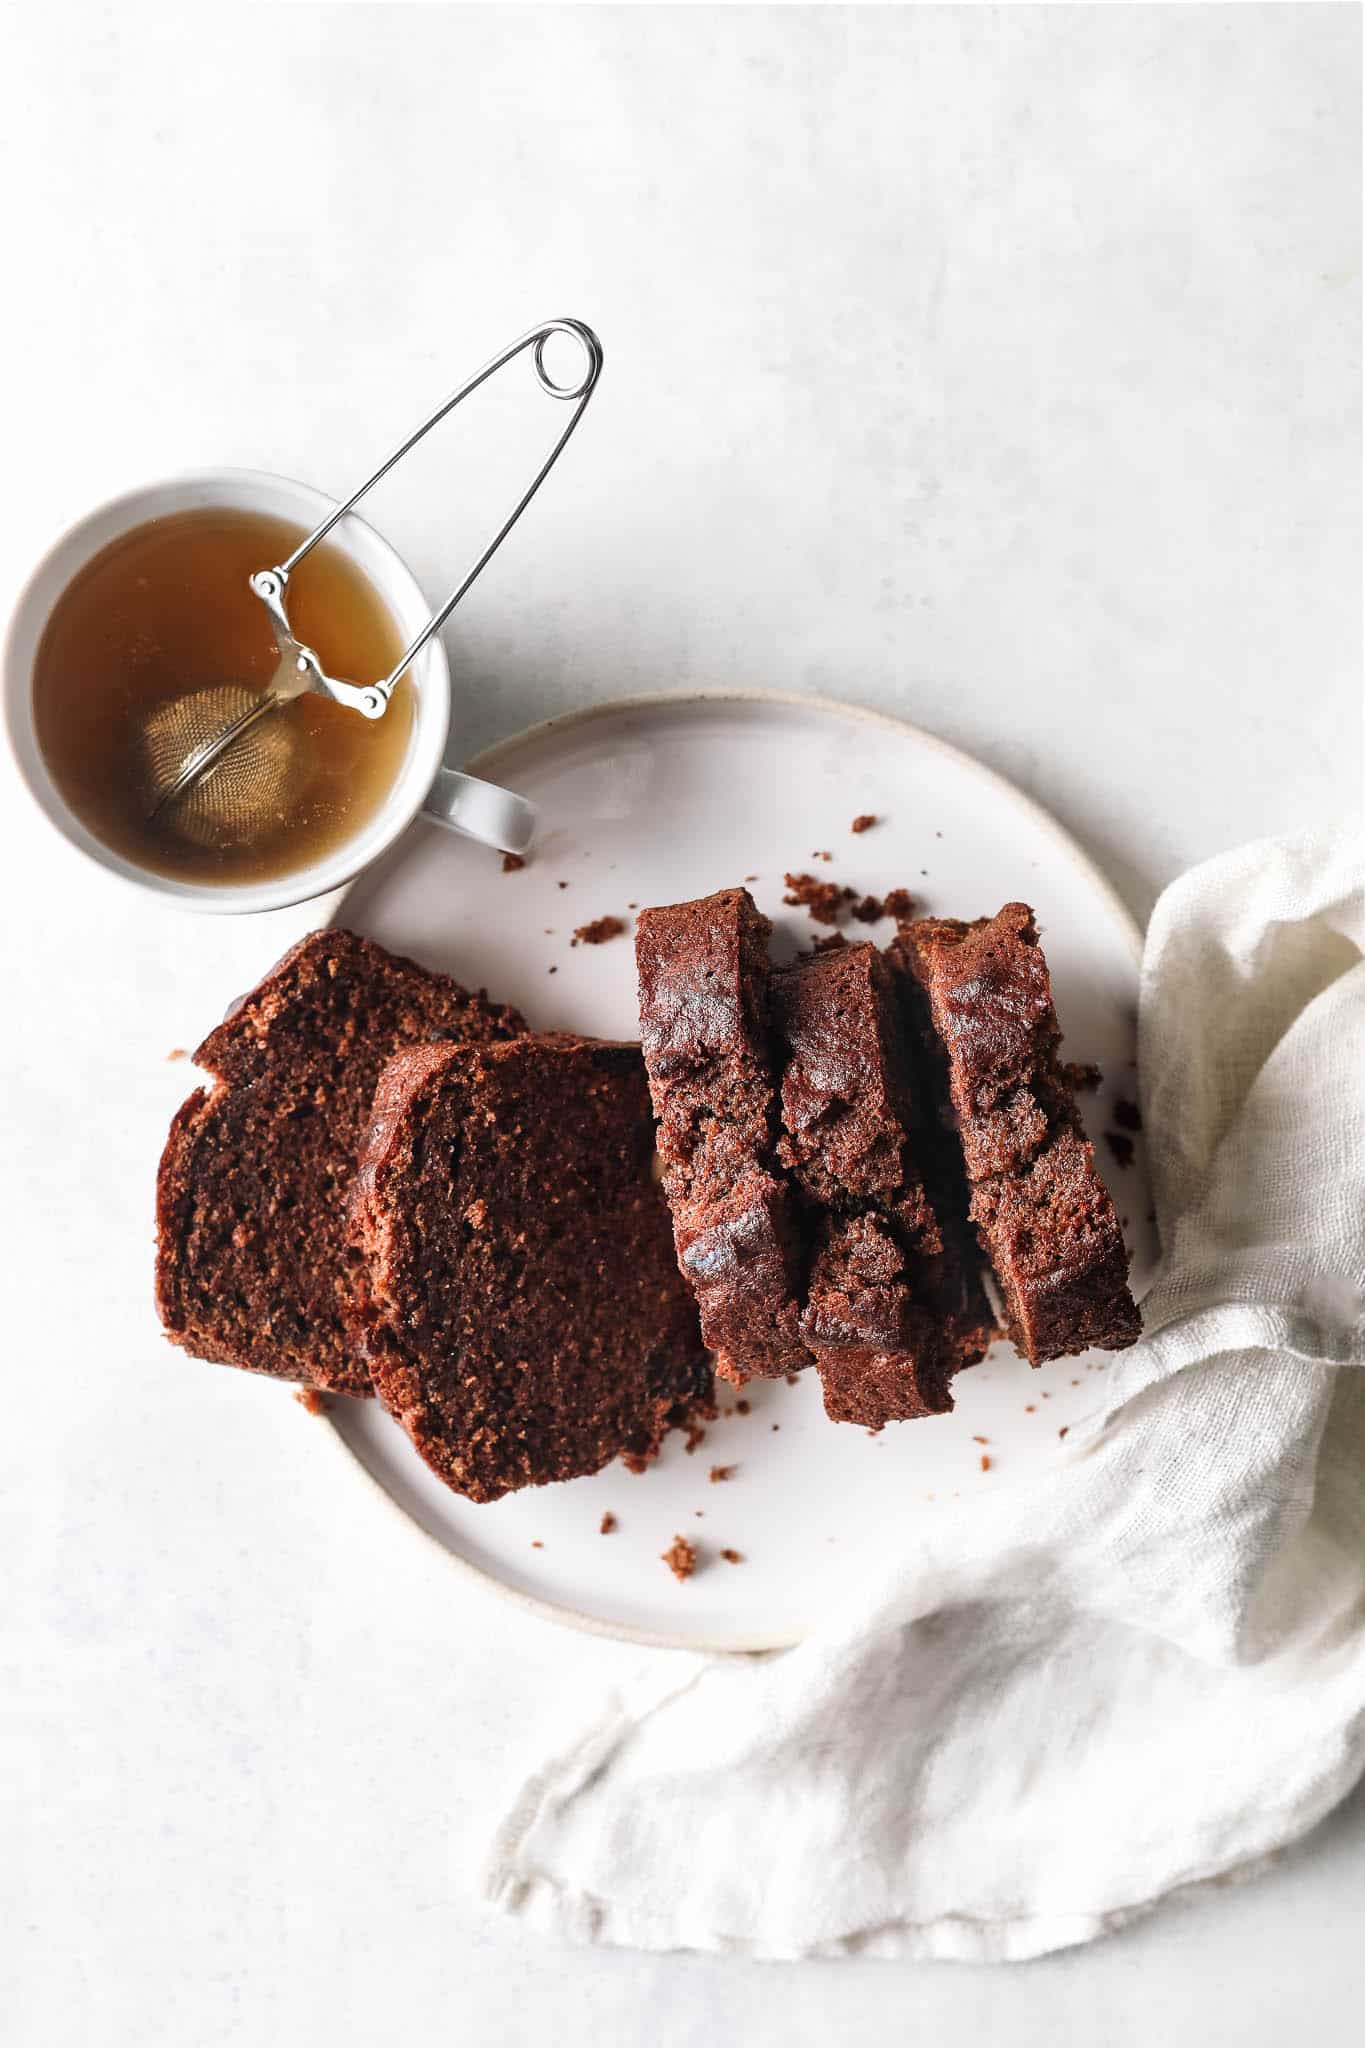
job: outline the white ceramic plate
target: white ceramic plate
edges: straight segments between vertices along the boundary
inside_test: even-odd
[[[1058,825],[1006,783],[942,743],[899,721],[812,699],[722,695],[629,701],[552,722],[500,745],[470,765],[533,798],[543,821],[536,854],[523,872],[503,874],[497,854],[420,823],[352,888],[338,915],[347,925],[519,1005],[534,1025],[629,1039],[638,1035],[632,938],[573,946],[573,929],[610,912],[633,924],[632,908],[694,897],[745,879],[788,952],[822,932],[802,910],[783,907],[784,871],[808,871],[879,895],[895,885],[911,888],[927,912],[973,917],[1022,897],[1039,913],[1069,1057],[1099,1063],[1105,1086],[1085,1102],[1092,1136],[1100,1143],[1116,1096],[1131,1097],[1139,935],[1108,884]],[[377,1403],[330,1402],[330,1421],[349,1451],[399,1508],[454,1558],[512,1596],[560,1619],[622,1637],[681,1646],[753,1650],[792,1643],[834,1606],[851,1577],[869,1569],[888,1539],[1004,1483],[1044,1483],[1065,1449],[1062,1434],[1097,1404],[1104,1353],[1033,1371],[1002,1347],[956,1381],[956,1412],[869,1434],[824,1420],[816,1375],[721,1392],[722,1417],[691,1456],[675,1436],[651,1471],[635,1477],[618,1464],[598,1475],[476,1506],[444,1489]],[[1102,1146],[1101,1157],[1133,1247],[1139,1290],[1151,1263],[1141,1143],[1135,1165],[1121,1172]],[[680,1585],[660,1559],[676,1533],[699,1545],[699,1569]],[[854,837],[852,818],[874,812],[877,828]],[[614,1533],[598,1533],[604,1510],[618,1517]],[[707,1476],[721,1464],[734,1469],[725,1483]]]

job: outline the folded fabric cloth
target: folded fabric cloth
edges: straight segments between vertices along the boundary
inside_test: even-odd
[[[1096,1937],[1184,1888],[1243,1873],[1326,1815],[1365,1768],[1365,1377],[1339,1368],[1365,1363],[1365,873],[1358,850],[1308,834],[1213,859],[1168,889],[1153,915],[1142,972],[1139,1068],[1163,1263],[1144,1305],[1145,1339],[1106,1375],[1110,1402],[1045,1489],[1003,1491],[907,1543],[875,1584],[850,1589],[849,1611],[791,1652],[757,1659],[657,1659],[632,1690],[532,1776],[498,1831],[487,1870],[488,1894],[504,1908],[588,1940],[788,1958],[840,1953],[1014,1961]]]

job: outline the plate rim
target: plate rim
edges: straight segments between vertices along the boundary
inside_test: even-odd
[[[1113,883],[1072,834],[1044,806],[1005,776],[963,749],[903,717],[825,695],[769,689],[693,688],[626,695],[536,721],[507,737],[489,744],[464,764],[466,773],[494,778],[504,757],[550,735],[628,713],[700,705],[736,704],[814,711],[892,730],[948,758],[1023,810],[1060,852],[1095,882],[1129,945],[1136,968],[1140,969],[1144,941],[1141,927]],[[612,1622],[513,1586],[447,1545],[394,1497],[347,1439],[329,1399],[323,1416],[332,1442],[392,1515],[466,1579],[529,1614],[580,1634],[645,1648],[725,1656],[757,1655],[794,1648],[811,1636],[815,1622],[766,1635],[724,1636],[682,1636],[625,1622]],[[335,924],[362,875],[357,875],[329,902],[326,923]]]

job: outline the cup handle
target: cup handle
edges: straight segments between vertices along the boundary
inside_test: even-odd
[[[528,849],[535,833],[536,807],[519,795],[459,771],[440,769],[421,807],[425,815],[452,830],[503,851],[521,854]]]

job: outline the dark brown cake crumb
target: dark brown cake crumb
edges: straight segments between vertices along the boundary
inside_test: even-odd
[[[815,849],[812,854],[811,858],[817,858],[825,862],[830,862],[832,859],[832,853],[828,850]]]
[[[694,1417],[689,1419],[686,1429],[685,1451],[689,1455],[693,1454],[698,1447],[705,1439],[707,1433],[705,1427]]]
[[[884,917],[900,921],[908,919],[916,908],[916,900],[911,892],[903,888],[894,888],[881,897],[871,894],[861,895],[853,888],[807,874],[787,873],[784,878],[788,889],[782,901],[789,906],[806,908],[813,921],[834,926],[845,912],[859,923],[874,923]]]
[[[1114,1102],[1113,1113],[1114,1121],[1123,1132],[1140,1132],[1143,1128],[1140,1110],[1136,1104],[1125,1098],[1120,1097]]]
[[[1069,1426],[1061,1426],[1058,1431],[1059,1439],[1064,1439],[1067,1435],[1069,1430]]]
[[[542,1541],[537,1539],[538,1540],[532,1540],[530,1548],[543,1549],[544,1545]]]
[[[661,1560],[666,1563],[676,1579],[683,1583],[692,1576],[697,1566],[697,1547],[683,1535],[676,1535],[669,1549],[661,1554]]]
[[[980,1469],[983,1473],[988,1472],[992,1469],[992,1460],[988,1454],[982,1453],[980,1460]]]
[[[726,1547],[721,1549],[719,1555],[725,1561],[731,1564],[737,1564],[744,1561],[743,1554],[734,1548]]]
[[[837,930],[814,941],[809,951],[811,955],[818,955],[847,948],[849,942],[844,933]]]
[[[1132,1164],[1135,1149],[1132,1137],[1121,1131],[1106,1130],[1103,1134],[1107,1145],[1117,1165],[1121,1168],[1126,1168]]]
[[[751,1403],[746,1399],[739,1399],[735,1405],[735,1412],[744,1415],[748,1415],[751,1411]]]
[[[504,852],[501,865],[503,873],[511,873],[523,870],[527,864],[524,857],[512,852]]]
[[[749,874],[744,877],[745,884],[758,881],[761,877],[757,874]]]
[[[581,943],[597,946],[605,943],[626,931],[627,927],[624,920],[614,915],[604,915],[576,929],[571,943],[574,947]]]
[[[1103,1077],[1100,1068],[1092,1062],[1064,1062],[1061,1071],[1066,1081],[1075,1093],[1093,1093],[1101,1086]]]
[[[800,1378],[800,1374],[795,1372],[788,1372],[783,1375],[785,1383],[791,1386],[799,1384]]]
[[[855,899],[855,892],[830,881],[823,881],[809,874],[787,873],[784,878],[787,891],[783,898],[784,904],[794,907],[804,907],[815,922],[834,925],[844,904]]]
[[[876,825],[878,821],[876,814],[863,813],[856,816],[852,821],[850,829],[853,834],[862,834]]]
[[[183,1061],[189,1057],[188,1052],[183,1048],[178,1047],[172,1049],[166,1056],[168,1063]]]
[[[569,882],[566,880],[559,880],[557,883],[557,887],[562,890],[566,890],[569,886]]]
[[[709,1479],[712,1484],[728,1482],[737,1469],[737,1465],[732,1464],[728,1465],[713,1465],[709,1472]]]
[[[550,965],[547,971],[550,974],[555,974],[558,970],[556,965]]]
[[[599,1526],[599,1534],[606,1535],[614,1532],[618,1526],[617,1516],[610,1509],[603,1512]]]
[[[294,1399],[311,1415],[318,1416],[326,1413],[326,1403],[318,1391],[311,1387],[302,1387],[295,1392]]]

